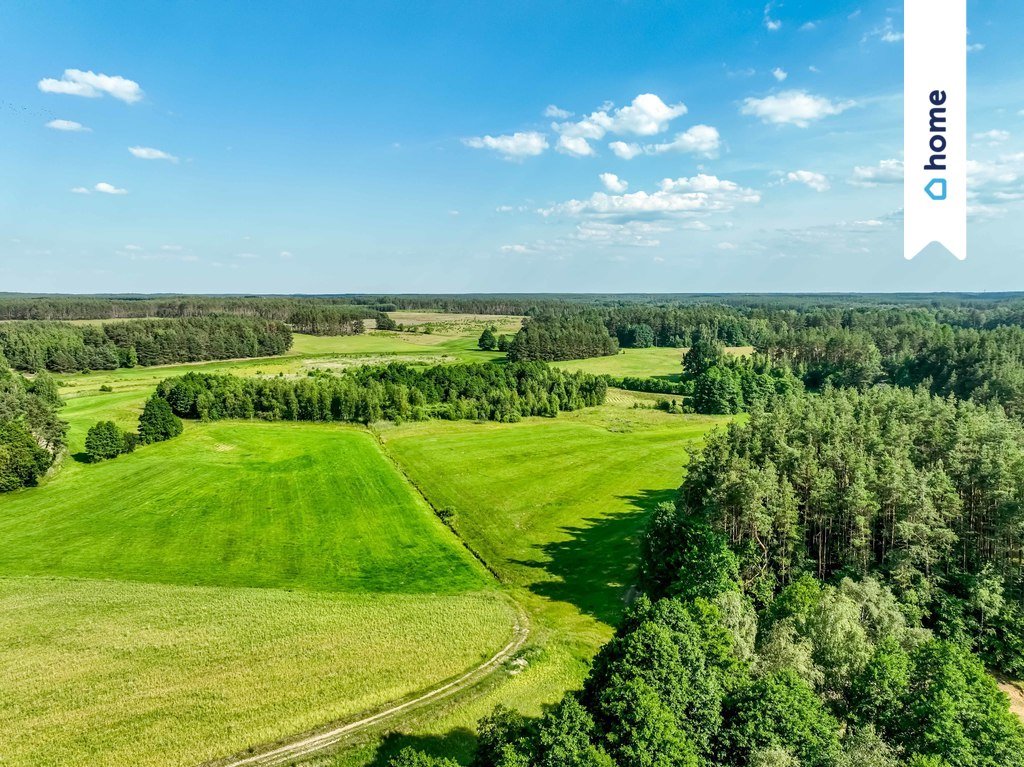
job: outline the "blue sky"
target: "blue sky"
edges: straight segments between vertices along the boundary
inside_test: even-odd
[[[967,262],[937,251],[906,263],[901,254],[902,12],[894,2],[685,2],[351,3],[23,3],[6,6],[0,30],[0,290],[80,292],[359,292],[977,290],[1024,289],[1024,67],[1018,55],[1024,4],[1009,0],[969,1],[971,220]]]

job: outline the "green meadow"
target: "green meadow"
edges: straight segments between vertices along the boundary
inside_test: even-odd
[[[667,347],[651,347],[647,348],[622,348],[616,355],[558,362],[552,364],[566,369],[577,370],[599,375],[609,375],[617,378],[628,377],[651,377],[678,380],[682,371],[682,360],[687,349]],[[753,351],[752,347],[730,347],[725,350],[727,354],[740,355],[749,354]]]
[[[723,418],[673,415],[632,405],[649,403],[650,396],[616,391],[605,406],[564,414],[553,420],[531,419],[515,424],[431,422],[380,427],[383,442],[434,506],[454,509],[454,529],[484,558],[531,617],[532,641],[504,681],[471,700],[423,714],[386,735],[319,764],[352,766],[381,763],[381,758],[411,744],[440,755],[468,757],[474,723],[499,703],[536,715],[544,704],[557,701],[565,690],[580,687],[593,654],[608,638],[634,590],[638,541],[653,506],[673,498],[689,453],[709,430],[725,422]]]
[[[0,759],[4,765],[187,765],[213,759],[363,713],[449,680],[494,654],[511,636],[517,605],[530,617],[530,638],[521,655],[478,688],[403,715],[311,764],[367,766],[409,743],[464,759],[476,721],[499,702],[533,714],[582,682],[591,656],[609,636],[633,592],[637,544],[652,507],[675,494],[689,451],[722,419],[673,415],[651,409],[660,396],[611,390],[605,406],[510,424],[435,421],[365,428],[335,424],[243,422],[188,423],[182,436],[97,465],[84,461],[84,433],[99,419],[133,429],[144,402],[161,379],[193,370],[251,375],[304,375],[310,370],[398,360],[419,364],[501,359],[475,348],[481,318],[410,316],[403,320],[432,332],[376,332],[346,337],[295,336],[294,348],[281,357],[61,375],[70,454],[40,486],[0,497],[0,611],[0,731],[21,733],[13,744],[0,740]],[[655,349],[558,364],[610,375],[674,375],[682,351]],[[430,506],[454,510],[452,530],[440,523]]]

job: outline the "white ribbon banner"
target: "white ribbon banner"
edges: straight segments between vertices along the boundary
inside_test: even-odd
[[[936,241],[961,260],[966,258],[967,232],[967,119],[966,39],[967,35],[966,0],[905,0],[904,45],[904,257],[909,260]]]

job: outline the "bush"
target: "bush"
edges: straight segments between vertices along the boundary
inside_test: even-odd
[[[126,440],[124,432],[111,421],[100,421],[90,428],[85,441],[86,450],[94,461],[113,458],[121,454],[129,451],[129,446]],[[130,447],[134,449],[134,442]]]
[[[144,444],[167,440],[180,435],[183,429],[182,421],[174,413],[166,400],[154,394],[147,401],[139,421],[139,436]]]

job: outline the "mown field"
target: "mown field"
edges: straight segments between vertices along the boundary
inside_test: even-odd
[[[381,427],[383,443],[435,506],[455,509],[454,529],[490,564],[531,617],[533,634],[530,646],[504,682],[475,699],[423,715],[347,753],[311,763],[349,767],[382,763],[381,758],[409,744],[440,754],[466,758],[476,721],[500,703],[534,715],[566,690],[580,686],[592,655],[609,637],[631,594],[636,575],[637,545],[652,507],[675,496],[688,454],[709,430],[723,423],[722,418],[669,415],[656,410],[632,408],[635,402],[649,404],[650,397],[616,391],[606,406],[560,415],[556,420],[532,419],[516,424],[426,423]]]
[[[183,436],[98,465],[83,462],[84,434],[98,420],[111,419],[130,429],[158,381],[191,370],[256,375],[304,375],[310,370],[398,360],[423,364],[500,359],[476,349],[477,326],[494,318],[405,317],[422,332],[335,337],[296,336],[292,350],[282,357],[61,375],[71,455],[41,486],[0,498],[0,611],[0,732],[19,732],[15,743],[0,736],[0,763],[7,765],[190,765],[357,714],[433,686],[490,657],[511,635],[515,600],[530,616],[531,638],[523,654],[479,690],[404,716],[315,764],[373,765],[408,742],[464,759],[476,721],[500,702],[533,713],[581,683],[593,653],[607,638],[632,593],[638,539],[653,505],[673,497],[689,451],[722,419],[672,415],[650,409],[659,397],[612,390],[605,406],[516,424],[445,422],[375,425],[374,431],[344,425],[247,422],[188,423]],[[681,350],[656,348],[558,365],[614,375],[677,375]],[[455,534],[442,525],[409,480],[436,506],[453,508]],[[489,564],[500,584],[468,553],[459,536]]]
[[[571,370],[579,370],[599,375],[608,375],[618,378],[630,376],[635,377],[651,377],[678,380],[682,372],[682,360],[687,349],[666,347],[651,347],[642,349],[624,348],[614,355],[578,360],[574,360],[552,363],[556,366]],[[753,351],[752,347],[730,347],[726,349],[726,354],[743,355],[749,354]]]
[[[440,522],[365,430],[341,425],[219,422],[187,425],[183,436],[98,465],[71,456],[40,486],[0,497],[0,653],[0,733],[0,759],[4,765],[190,765],[365,711],[433,686],[489,658],[511,635],[516,613],[490,576]],[[71,423],[72,452],[80,450],[89,424],[106,417],[130,427],[148,390],[133,388],[125,392],[76,394],[62,413]]]

